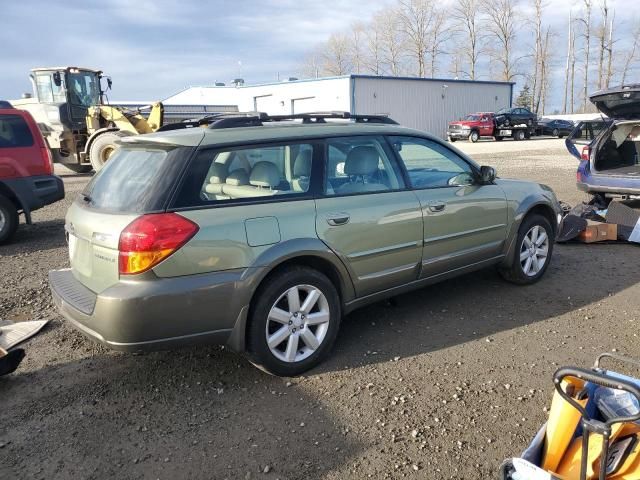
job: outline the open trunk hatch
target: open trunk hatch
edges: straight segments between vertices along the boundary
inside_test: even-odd
[[[630,177],[637,177],[640,181],[640,122],[617,122],[606,135],[599,144],[597,153],[593,157],[593,169],[597,174]]]
[[[597,107],[599,111],[611,118],[620,119],[636,119],[640,118],[640,83],[633,85],[629,85],[598,91],[590,96],[591,102]]]

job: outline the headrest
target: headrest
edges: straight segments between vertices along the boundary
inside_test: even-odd
[[[371,175],[378,170],[379,156],[377,149],[375,147],[367,146],[357,146],[350,151],[347,156],[345,161],[344,170],[345,174],[350,175]]]
[[[247,185],[249,182],[249,177],[244,169],[237,169],[230,173],[227,177],[225,183],[231,185],[239,186],[243,185]]]
[[[260,161],[255,164],[251,172],[249,183],[254,186],[274,188],[278,187],[281,181],[280,173],[277,167],[273,163],[265,161]]]
[[[305,149],[300,152],[297,156],[294,163],[293,168],[293,176],[296,177],[302,177],[300,176],[310,177],[311,173],[312,157],[312,150]]]
[[[214,163],[210,170],[211,176],[209,180],[210,183],[225,183],[227,176],[227,168],[223,164],[219,163]]]

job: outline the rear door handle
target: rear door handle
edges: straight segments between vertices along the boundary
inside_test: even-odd
[[[344,225],[348,223],[350,219],[350,215],[346,213],[336,213],[334,214],[329,214],[326,219],[328,224],[332,226],[339,226]]]
[[[443,202],[439,201],[435,201],[434,202],[430,202],[427,206],[430,211],[435,213],[443,211],[447,205]]]

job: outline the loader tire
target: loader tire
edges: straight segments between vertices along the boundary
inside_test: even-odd
[[[90,148],[89,157],[90,162],[93,168],[96,173],[104,166],[118,147],[118,146],[115,142],[121,138],[130,135],[129,133],[120,131],[109,131],[101,134],[94,140]]]

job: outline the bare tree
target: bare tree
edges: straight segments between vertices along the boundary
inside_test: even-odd
[[[380,38],[383,61],[391,75],[398,76],[402,74],[403,68],[403,58],[406,47],[406,40],[401,18],[396,8],[387,8],[376,15],[373,21],[374,29],[380,29]]]
[[[323,62],[324,56],[320,49],[316,49],[308,54],[305,59],[301,69],[302,73],[304,77],[318,78],[323,73]]]
[[[568,40],[567,52],[565,68],[565,82],[563,104],[562,113],[568,113],[567,104],[569,95],[570,73],[570,69],[573,46],[574,46],[574,36],[573,23],[572,12],[570,11],[569,17]],[[571,88],[573,91],[573,84],[571,84]]]
[[[339,34],[332,34],[325,45],[323,57],[324,61],[324,66],[323,70],[330,75],[344,75],[350,72],[351,68],[349,60],[349,40],[345,35]]]
[[[593,3],[592,0],[583,0],[584,4],[584,9],[583,18],[578,19],[583,25],[584,31],[583,35],[585,44],[584,48],[583,73],[583,96],[582,111],[586,113],[588,94],[588,78],[590,62],[590,52],[591,30],[591,16]]]
[[[383,53],[382,48],[384,25],[375,19],[369,26],[366,33],[366,41],[368,52],[366,64],[369,71],[375,75],[383,75],[383,59],[382,57]]]
[[[349,50],[350,61],[354,71],[359,74],[364,70],[366,60],[365,57],[365,31],[366,27],[363,23],[357,22],[351,25],[351,30]]]
[[[504,81],[512,81],[516,75],[517,61],[513,59],[513,53],[516,36],[516,31],[518,27],[516,16],[516,10],[517,0],[484,0],[482,6],[487,18],[487,27],[488,37],[495,41],[495,47],[490,50],[491,59],[498,64],[500,68],[500,79]]]
[[[633,43],[631,49],[627,53],[622,71],[621,78],[621,84],[625,84],[627,76],[631,66],[635,61],[637,57],[638,49],[640,42],[640,22],[635,18],[634,22],[636,26],[632,34],[633,38]]]
[[[612,12],[609,29],[609,35],[607,52],[608,56],[607,71],[605,85],[608,88],[610,85],[613,74],[613,64],[612,66],[613,58],[613,49],[615,41],[613,36],[615,15],[615,11]]]
[[[433,5],[430,0],[400,0],[399,5],[399,13],[408,38],[408,48],[415,59],[417,64],[417,75],[422,78],[425,74],[425,58],[428,51],[429,34],[432,27],[434,11]]]
[[[470,79],[475,80],[477,77],[477,66],[481,51],[480,35],[479,34],[481,20],[480,17],[480,0],[458,0],[452,9],[450,14],[455,24],[456,30],[461,33],[465,40],[463,44],[460,48],[460,51],[467,61],[469,68],[467,74]]]
[[[545,34],[541,47],[539,59],[540,61],[540,76],[539,85],[540,91],[535,108],[536,112],[540,113],[540,115],[544,115],[547,101],[547,94],[549,90],[551,78],[550,80],[549,71],[553,55],[550,49],[550,43],[553,37],[550,26],[548,27]]]
[[[532,111],[535,111],[540,102],[540,93],[541,89],[540,74],[540,67],[543,44],[542,34],[543,36],[542,17],[544,5],[543,4],[543,0],[532,0],[535,13],[535,26],[534,30],[535,40],[534,51],[533,55],[534,59],[534,69],[532,77],[532,103],[530,107]]]
[[[607,49],[608,27],[608,17],[609,11],[608,0],[601,0],[600,7],[602,17],[601,22],[596,31],[596,37],[598,41],[599,48],[598,55],[598,78],[597,83],[598,89],[602,89],[604,82],[604,68],[605,54]]]
[[[574,99],[575,91],[575,73],[576,57],[575,53],[576,51],[575,46],[576,36],[575,31],[575,27],[573,30],[574,32],[571,39],[572,44],[571,45],[571,63],[570,86],[571,86],[570,95],[571,108],[570,111],[572,115],[575,110],[575,97]]]
[[[431,29],[429,31],[429,47],[428,52],[430,59],[430,68],[429,75],[435,78],[437,71],[438,59],[441,54],[445,53],[445,47],[452,37],[452,33],[448,28],[449,26],[447,21],[448,13],[440,7],[434,6]]]

